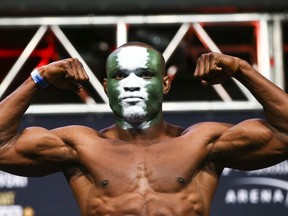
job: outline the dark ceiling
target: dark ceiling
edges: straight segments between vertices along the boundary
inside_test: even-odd
[[[258,11],[262,11],[272,12],[278,11],[285,12],[288,8],[288,0],[244,0],[240,1],[230,0],[159,0],[145,0],[141,1],[129,0],[108,0],[104,1],[96,0],[40,0],[1,0],[0,9],[0,14],[3,16],[14,15],[12,16],[23,15],[41,15],[86,14],[131,14],[164,13],[188,13],[195,12],[193,13],[213,12]]]

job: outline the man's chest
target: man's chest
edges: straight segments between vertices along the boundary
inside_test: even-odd
[[[121,143],[110,143],[94,148],[88,145],[80,150],[80,163],[91,176],[96,187],[108,191],[117,191],[120,193],[130,191],[136,191],[143,194],[145,191],[166,192],[177,192],[193,182],[193,180],[202,168],[206,155],[205,151],[202,151],[199,146],[187,146],[169,141],[169,142],[152,145],[145,147],[138,147],[131,144]]]

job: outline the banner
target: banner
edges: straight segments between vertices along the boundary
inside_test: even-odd
[[[247,172],[230,169],[224,169],[219,185],[213,201],[210,216],[288,216],[288,161],[285,161],[269,168]],[[80,212],[67,182],[63,175],[60,173],[38,178],[31,178],[16,176],[0,171],[0,216],[80,216]],[[97,121],[98,130],[109,126],[114,120],[113,115],[60,115],[40,116],[27,116],[23,119],[22,128],[31,125],[37,125],[49,128],[54,128],[58,126],[70,125],[75,123],[93,127]],[[242,119],[263,117],[263,113],[259,112],[244,112],[240,113],[236,112],[218,112],[214,113],[208,112],[203,113],[199,112],[195,113],[185,113],[179,114],[171,113],[164,115],[169,122],[187,127],[192,124],[201,121],[228,121],[232,123],[241,121]]]
[[[263,216],[284,216],[288,215],[288,161],[285,161],[277,165],[268,168],[252,171],[244,172],[231,169],[225,169],[223,172],[219,187],[212,207],[211,216],[254,216],[262,215]]]
[[[0,216],[80,216],[80,212],[67,182],[62,174],[56,174],[45,177],[37,178],[30,178],[17,176],[0,171]]]

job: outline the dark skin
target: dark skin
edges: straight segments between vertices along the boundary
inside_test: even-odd
[[[139,215],[143,216],[170,215],[208,216],[212,200],[217,187],[222,170],[226,167],[244,170],[258,169],[276,164],[288,158],[288,138],[287,134],[288,122],[288,98],[286,93],[262,76],[245,61],[235,57],[214,53],[209,53],[201,56],[198,61],[194,76],[205,85],[210,85],[224,82],[230,77],[236,78],[246,86],[263,106],[268,121],[253,119],[247,120],[235,125],[215,122],[205,122],[196,124],[186,129],[165,122],[162,117],[162,110],[149,116],[150,120],[157,118],[153,125],[145,128],[124,128],[121,124],[117,123],[108,128],[98,131],[84,126],[74,125],[49,130],[38,127],[30,127],[17,134],[17,130],[23,114],[29,106],[33,99],[41,89],[36,85],[30,77],[17,89],[0,103],[0,169],[15,174],[29,176],[42,176],[57,172],[63,172],[67,179],[78,203],[82,216],[109,215]],[[50,83],[58,88],[70,89],[76,91],[81,91],[79,84],[88,80],[86,73],[78,59],[66,59],[39,68],[39,73]],[[162,86],[164,94],[168,92],[171,83],[163,76]],[[131,45],[154,49],[145,44]],[[106,90],[109,79],[104,81],[104,86]]]

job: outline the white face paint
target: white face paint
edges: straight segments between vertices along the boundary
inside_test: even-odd
[[[147,49],[142,47],[126,47],[121,49],[120,50],[118,54],[117,52],[117,60],[120,67],[122,69],[124,68],[128,70],[133,70],[140,67],[144,68],[147,67],[148,59],[149,55]]]
[[[130,73],[128,77],[125,78],[119,82],[118,90],[120,93],[118,98],[121,104],[123,112],[123,117],[130,121],[131,122],[137,122],[142,120],[146,118],[147,114],[148,114],[146,108],[146,103],[148,99],[148,95],[147,90],[145,86],[150,82],[137,76],[133,73]],[[145,123],[142,123],[143,127],[149,127],[149,125],[146,121]]]
[[[144,47],[132,46],[120,48],[109,56],[106,66],[108,76],[107,89],[109,96],[110,105],[117,118],[117,122],[124,128],[148,128],[157,121],[156,117],[161,109],[161,104],[162,96],[161,92],[162,88],[159,71],[160,73],[162,69],[161,59],[156,51]],[[148,78],[144,72],[152,73],[152,76]]]

